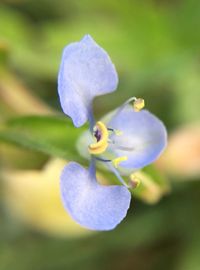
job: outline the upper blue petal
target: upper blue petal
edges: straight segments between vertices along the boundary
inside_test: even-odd
[[[127,188],[123,186],[102,186],[96,181],[95,174],[90,170],[85,169],[77,163],[71,161],[64,169],[61,175],[61,188],[62,200],[66,209],[71,215],[77,223],[89,229],[96,230],[110,230],[114,228],[126,216],[130,203],[131,195]]]
[[[117,136],[112,134],[111,138],[115,143],[110,145],[109,150],[113,152],[117,156],[127,156],[127,160],[120,163],[120,166],[125,168],[132,169],[139,169],[155,161],[164,149],[166,145],[167,141],[167,134],[166,129],[163,123],[155,116],[146,110],[143,110],[139,112],[135,112],[131,106],[126,106],[121,112],[117,114],[113,114],[112,118],[107,125],[112,128],[122,131],[122,135]],[[128,150],[121,150],[126,149]]]
[[[97,96],[112,92],[116,89],[118,82],[117,72],[108,55],[102,48],[95,43],[91,36],[87,35],[79,42],[73,43],[64,48],[58,78],[58,89],[61,105],[64,113],[71,117],[75,126],[78,127],[82,126],[89,118],[89,114],[91,109],[91,104],[94,97]]]

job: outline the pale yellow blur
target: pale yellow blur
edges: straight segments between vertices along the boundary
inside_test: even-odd
[[[8,108],[19,115],[29,114],[38,115],[50,115],[55,113],[54,110],[41,100],[35,95],[32,93],[35,91],[32,91],[25,86],[18,78],[16,78],[14,74],[9,73],[4,70],[0,70],[0,78],[1,76],[0,85],[0,98],[3,103],[8,106]]]
[[[49,161],[43,170],[26,170],[4,171],[3,173],[5,192],[5,199],[6,205],[11,214],[27,224],[33,228],[51,235],[60,236],[72,237],[84,235],[89,233],[92,231],[87,230],[76,224],[64,209],[60,199],[59,179],[61,171],[66,164],[66,161],[59,159],[54,159]]]
[[[169,138],[168,146],[165,152],[157,162],[157,166],[161,169],[165,171],[170,174],[179,176],[185,178],[198,176],[200,173],[200,123],[198,124],[186,125],[174,131]]]

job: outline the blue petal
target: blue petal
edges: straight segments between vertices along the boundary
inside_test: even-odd
[[[117,156],[126,156],[128,157],[127,161],[120,162],[120,166],[125,168],[132,169],[139,169],[155,161],[164,149],[167,143],[167,133],[164,124],[155,116],[146,110],[143,110],[139,112],[135,112],[131,106],[126,106],[120,113],[114,114],[112,118],[108,124],[109,127],[120,130],[122,131],[122,135],[116,136],[117,135],[112,135],[111,139],[115,141],[115,144],[110,146],[109,150]]]
[[[82,126],[90,118],[91,108],[91,104],[94,97],[97,96],[112,92],[116,89],[118,82],[118,77],[115,68],[106,52],[99,46],[95,42],[88,34],[79,42],[73,43],[65,47],[59,72],[58,79],[58,89],[61,105],[64,113],[71,117],[75,126],[78,127]]]
[[[71,215],[77,223],[89,229],[96,230],[110,230],[116,227],[117,224],[121,222],[126,215],[130,204],[131,195],[127,188],[123,186],[103,186],[97,183],[95,175],[91,170],[87,170],[78,164],[74,162],[70,162],[64,169],[61,176],[61,188],[62,200],[66,209]]]

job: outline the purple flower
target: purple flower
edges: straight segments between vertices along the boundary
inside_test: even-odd
[[[122,175],[139,169],[153,162],[160,154],[166,146],[167,136],[166,130],[162,122],[152,114],[146,110],[142,110],[145,102],[141,99],[131,98],[120,107],[106,116],[104,120],[95,123],[92,107],[94,97],[115,91],[118,84],[118,78],[116,70],[107,53],[99,46],[95,42],[88,34],[79,42],[73,43],[67,46],[64,50],[58,78],[58,89],[61,105],[63,110],[66,115],[70,116],[75,126],[79,127],[89,121],[93,140],[88,146],[88,151],[91,156],[91,162],[88,170],[84,168],[76,162],[70,162],[64,169],[61,175],[61,188],[62,200],[65,208],[69,212],[76,222],[85,227],[94,230],[110,230],[116,227],[126,215],[130,204],[131,196],[129,189],[134,183],[130,185],[123,179]],[[108,169],[112,171],[120,181],[120,185],[116,185],[104,186],[99,184],[96,178],[96,172],[95,165],[96,161],[104,162]]]

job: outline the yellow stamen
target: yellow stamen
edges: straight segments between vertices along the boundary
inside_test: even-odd
[[[119,157],[112,160],[112,162],[115,168],[117,168],[120,162],[125,161],[128,159],[127,156],[121,156],[123,157]]]
[[[96,123],[97,130],[98,128],[101,134],[101,139],[97,142],[89,145],[89,152],[92,154],[101,154],[105,151],[108,146],[108,135],[109,137],[108,131],[106,127],[103,123],[99,121],[99,122]]]
[[[124,133],[120,130],[114,130],[115,135],[120,136]]]
[[[144,99],[140,98],[138,98],[134,101],[133,105],[133,109],[134,107],[135,112],[138,112],[144,108],[145,104]]]
[[[137,188],[140,184],[141,181],[140,180],[133,172],[130,176],[130,179],[129,184],[131,188]]]

